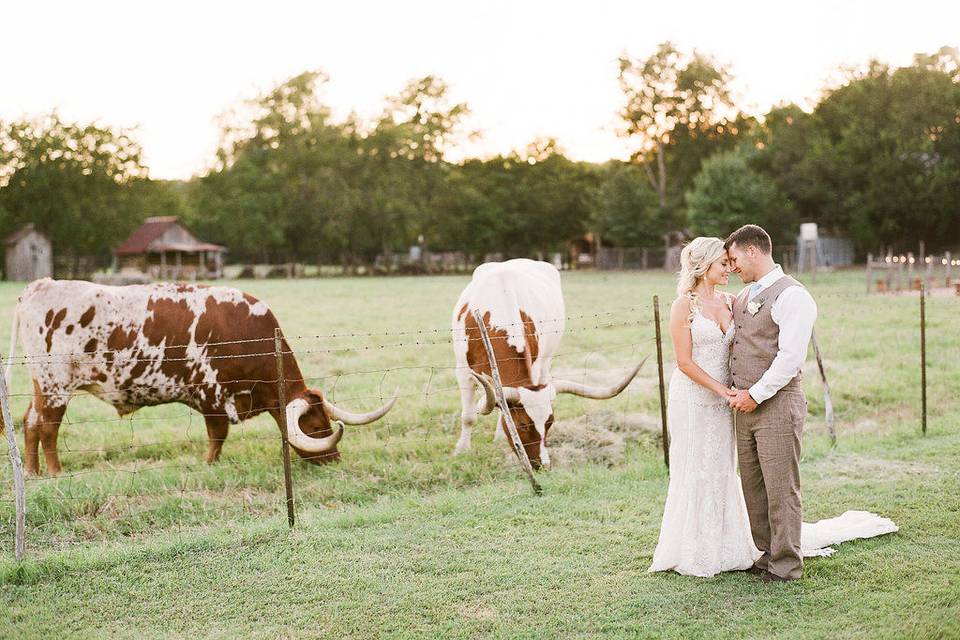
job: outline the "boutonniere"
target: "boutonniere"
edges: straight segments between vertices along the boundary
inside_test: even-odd
[[[756,299],[749,302],[747,306],[747,310],[753,315],[757,314],[765,301],[764,299]]]

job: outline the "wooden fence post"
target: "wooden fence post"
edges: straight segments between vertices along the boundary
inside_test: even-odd
[[[23,469],[22,461],[14,432],[14,427],[9,404],[9,391],[6,386],[6,381],[2,371],[0,371],[0,415],[2,419],[8,446],[8,454],[13,470],[15,506],[15,529],[14,554],[17,561],[22,561],[24,555],[25,535],[25,493]]]
[[[662,436],[664,459],[665,464],[669,473],[669,439],[667,422],[664,375],[660,316],[659,299],[659,295],[654,295],[653,298],[658,367],[659,383],[659,392],[661,416],[662,428]]]
[[[811,333],[811,340],[820,373],[824,391],[825,415],[825,420],[831,439],[832,446],[836,446],[836,436],[834,420],[834,413],[829,385],[825,374],[825,370],[815,332]]]
[[[922,433],[926,436],[927,428],[927,392],[926,369],[926,346],[925,323],[925,311],[926,283],[921,284],[920,309],[921,349],[921,384],[922,406]]]
[[[473,314],[478,326],[487,355],[491,370],[497,402],[519,461],[530,482],[535,494],[539,495],[543,492],[541,487],[534,476],[531,464],[517,430],[504,395],[501,380],[494,350],[481,315],[477,310],[473,310]]]
[[[286,407],[287,403],[286,396],[286,383],[283,364],[282,341],[281,329],[276,326],[274,338],[278,378],[279,415],[281,416],[281,443],[287,509],[288,525],[292,528],[295,523],[294,504],[291,467],[288,439],[288,429]]]

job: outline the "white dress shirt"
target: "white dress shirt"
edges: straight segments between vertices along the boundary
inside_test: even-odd
[[[818,313],[816,303],[805,287],[795,285],[787,288],[777,297],[771,309],[772,320],[779,326],[778,351],[773,362],[758,382],[749,389],[750,396],[759,404],[773,396],[798,374],[806,359],[807,349]],[[779,264],[774,269],[754,283],[748,295],[748,301],[783,277],[784,273]]]

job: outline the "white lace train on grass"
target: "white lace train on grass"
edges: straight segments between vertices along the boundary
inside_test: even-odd
[[[831,546],[851,540],[874,537],[898,531],[898,526],[891,520],[866,511],[849,510],[837,517],[821,520],[815,523],[802,523],[801,548],[804,557],[813,557],[830,556],[836,551]]]

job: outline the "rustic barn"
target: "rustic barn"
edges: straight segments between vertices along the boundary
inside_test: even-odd
[[[48,238],[36,229],[33,224],[27,224],[5,239],[5,276],[7,280],[30,281],[40,278],[52,276],[53,270],[52,247]]]
[[[183,280],[217,278],[222,277],[225,247],[199,240],[174,216],[150,217],[113,251],[115,258],[115,270],[122,272],[139,272],[156,279],[170,279]]]

